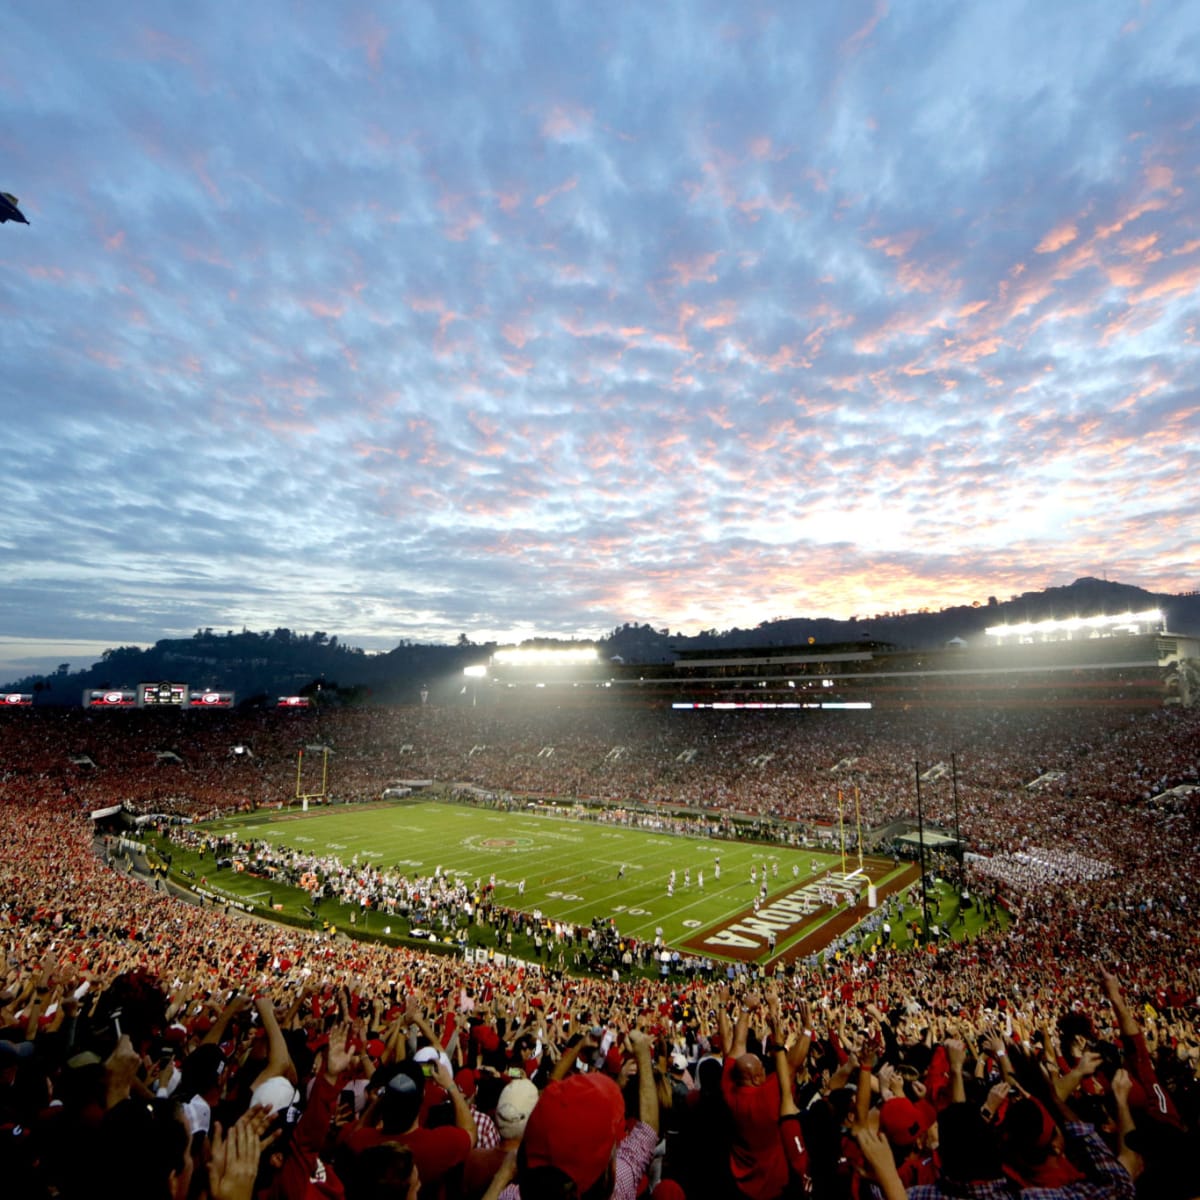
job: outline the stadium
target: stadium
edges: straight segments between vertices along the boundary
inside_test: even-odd
[[[289,1079],[290,1164],[328,1164],[352,1197],[365,1148],[404,1145],[431,1196],[498,1195],[507,1125],[500,1090],[516,1075],[543,1090],[587,1077],[621,1087],[633,1141],[644,1125],[659,1157],[640,1166],[663,1196],[748,1196],[745,1179],[763,1173],[763,1195],[847,1196],[918,1180],[936,1150],[935,1119],[965,1098],[995,1113],[1033,1096],[1072,1153],[1009,1151],[1021,1187],[1058,1175],[1099,1195],[1195,1196],[1194,1133],[1200,1109],[1200,973],[1192,864],[1199,834],[1200,708],[1195,702],[1196,644],[1150,613],[988,628],[985,638],[915,653],[874,641],[682,654],[670,663],[619,663],[587,647],[528,646],[492,653],[457,677],[430,681],[418,706],[337,708],[294,697],[247,711],[229,694],[168,680],[85,693],[78,709],[8,701],[0,714],[5,988],[0,1063],[6,1137],[0,1166],[22,1196],[81,1194],[88,1160],[111,1137],[162,1138],[173,1120],[195,1138],[238,1123],[257,1082]],[[395,1086],[423,1049],[446,1065],[417,1082],[426,1099],[410,1130],[395,1135]],[[128,1127],[112,1116],[131,1095],[148,1103]],[[284,1166],[255,1185],[289,1196]],[[66,1135],[86,1153],[65,1158],[49,1152]],[[757,1101],[756,1136],[739,1113]],[[127,1194],[168,1194],[149,1180]]]

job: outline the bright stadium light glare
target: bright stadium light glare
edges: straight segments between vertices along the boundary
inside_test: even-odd
[[[1124,632],[1132,634],[1161,630],[1164,619],[1162,611],[1157,608],[1136,613],[1110,614],[1091,617],[1074,617],[1033,622],[1022,622],[986,627],[985,635],[1001,640],[1008,639],[1044,638],[1060,635],[1070,637],[1074,635],[1095,636],[1105,633]]]
[[[530,666],[573,666],[593,664],[597,663],[598,657],[595,647],[578,647],[567,649],[550,649],[522,648],[500,649],[495,652],[493,660],[496,664],[521,667]]]
[[[472,665],[464,668],[463,671],[464,676],[470,678],[483,678],[487,676],[487,669],[486,665]]]

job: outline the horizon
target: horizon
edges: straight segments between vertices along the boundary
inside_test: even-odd
[[[34,675],[52,675],[63,662],[69,663],[68,674],[87,672],[100,664],[104,651],[131,647],[145,652],[165,641],[187,641],[203,633],[215,638],[270,635],[271,629],[222,629],[206,627],[184,634],[164,634],[151,640],[142,639],[96,649],[98,643],[49,641],[45,644],[67,654],[53,652],[15,661],[35,666],[13,666],[11,662],[14,640],[0,636],[0,688]],[[894,610],[838,616],[823,614],[802,614],[772,617],[748,626],[733,626],[713,631],[720,637],[789,621],[828,621],[841,624],[860,623],[864,627],[869,621],[943,615],[962,607],[986,610],[994,598],[998,607],[1082,585],[1097,584],[1136,589],[1150,596],[1184,599],[1200,594],[1196,589],[1173,594],[1153,592],[1134,584],[1082,575],[1068,584],[1029,589],[1004,597],[990,597],[964,605],[949,603],[917,610]],[[605,632],[567,639],[545,632],[524,633],[518,637],[474,637],[467,631],[460,631],[474,647],[518,645],[523,641],[552,640],[599,642],[608,639],[627,625],[636,628],[648,627],[671,638],[691,639],[707,635],[710,629],[674,630],[653,626],[649,621],[621,621]],[[386,654],[404,644],[442,647],[457,645],[457,638],[446,641],[422,641],[400,634],[381,639],[379,645],[367,647],[338,631],[320,631],[291,625],[275,627],[288,629],[295,638],[310,638],[314,633],[323,632],[326,638],[336,638],[340,649],[362,652],[369,657]],[[85,654],[85,662],[70,659],[70,652]]]

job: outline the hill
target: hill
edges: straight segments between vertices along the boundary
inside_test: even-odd
[[[210,627],[184,639],[162,639],[150,648],[122,647],[107,650],[99,661],[74,673],[65,664],[54,674],[29,676],[3,685],[1,691],[34,693],[37,703],[78,705],[84,689],[134,687],[138,682],[171,679],[197,687],[234,691],[242,704],[271,703],[280,695],[309,694],[331,703],[419,703],[423,689],[441,690],[460,682],[463,668],[486,659],[495,646],[473,644],[463,636],[455,646],[400,643],[388,653],[370,655],[320,631],[305,635],[283,627],[267,632],[216,633]],[[937,611],[875,613],[841,619],[796,617],[764,622],[750,629],[708,630],[688,636],[629,622],[596,641],[601,654],[631,665],[669,662],[681,651],[783,646],[843,644],[859,641],[891,644],[900,649],[933,650],[956,638],[978,640],[989,625],[1162,608],[1170,632],[1200,635],[1200,593],[1161,594],[1118,582],[1084,577],[1067,586],[1024,592],[1003,602],[991,597],[986,605],[950,607]]]

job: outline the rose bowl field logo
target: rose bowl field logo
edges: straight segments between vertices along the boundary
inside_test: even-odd
[[[463,839],[461,844],[466,847],[480,851],[525,850],[534,848],[533,839],[524,837],[490,836],[472,835]]]

